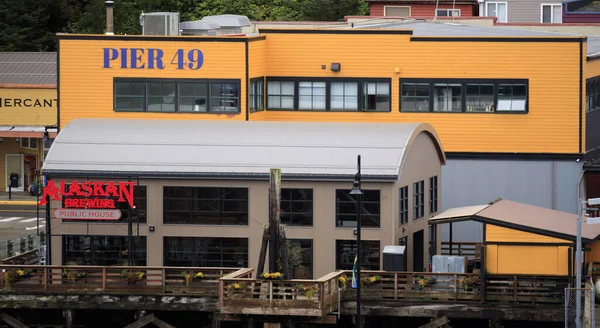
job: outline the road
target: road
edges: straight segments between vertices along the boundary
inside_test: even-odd
[[[0,205],[0,242],[7,240],[15,239],[37,234],[37,213],[35,205],[26,206],[16,205]],[[39,210],[40,224],[40,231],[45,231],[45,211],[43,207]]]

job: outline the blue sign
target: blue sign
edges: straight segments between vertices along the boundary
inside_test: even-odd
[[[47,182],[45,174],[43,177],[43,186],[46,187],[47,186]]]
[[[103,48],[103,68],[140,69],[164,69],[168,66],[172,66],[179,70],[197,70],[202,67],[204,58],[202,50],[196,49],[189,49],[191,50],[178,49],[173,53],[165,53],[164,50],[155,48]]]

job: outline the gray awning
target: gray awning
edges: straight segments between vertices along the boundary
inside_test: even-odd
[[[356,171],[356,156],[362,155],[362,172],[365,180],[397,181],[406,152],[418,134],[425,133],[436,143],[441,164],[446,161],[438,138],[433,128],[428,124],[408,123],[309,123],[287,122],[199,121],[120,120],[116,119],[76,119],[67,125],[55,140],[44,163],[44,174],[70,176],[76,175],[107,176],[133,175],[150,177],[155,176],[236,178],[268,178],[269,168],[281,168],[283,176],[288,178],[311,179],[345,178],[353,176]]]

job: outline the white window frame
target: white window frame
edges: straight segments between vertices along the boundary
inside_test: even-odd
[[[39,140],[36,140],[36,148],[30,147],[31,139],[38,139],[36,138],[21,137],[20,142],[20,147],[24,149],[28,149],[37,150],[39,146]],[[23,145],[23,142],[26,138],[28,141],[26,146]]]
[[[441,17],[460,17],[461,15],[461,9],[448,9],[442,8],[444,9],[437,9],[436,12],[436,16]],[[440,16],[439,13],[441,11],[446,11],[448,14],[447,16]],[[452,16],[453,15],[449,15],[450,12],[458,12],[458,15]]]
[[[540,6],[540,23],[545,24],[547,24],[543,22],[543,10],[544,6],[550,6],[551,8],[551,20],[550,24],[557,24],[562,23],[562,15],[563,11],[562,4],[560,3],[541,3]],[[561,21],[559,22],[554,22],[553,19],[554,18],[553,13],[553,8],[554,6],[558,6],[560,7],[561,17]]]
[[[490,2],[485,2],[485,15],[486,17],[490,17],[488,11],[488,5],[491,4],[495,4],[496,6],[496,12],[498,12],[498,4],[505,4],[506,12],[506,22],[498,22],[501,23],[508,23],[508,2],[498,1],[492,1]],[[497,17],[498,19],[498,16],[490,16],[493,17]]]
[[[384,16],[388,16],[387,13],[387,8],[408,8],[409,12],[409,15],[406,17],[410,17],[412,14],[412,10],[411,6],[384,6]]]

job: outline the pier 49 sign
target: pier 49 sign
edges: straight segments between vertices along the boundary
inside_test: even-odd
[[[126,202],[133,209],[133,194],[134,182],[99,182],[87,181],[81,182],[73,181],[69,183],[60,180],[58,185],[52,180],[47,182],[38,206],[46,205],[48,200],[61,201],[64,196],[64,208],[56,209],[53,212],[53,217],[57,219],[82,220],[120,220],[122,213],[117,207],[118,202]]]

